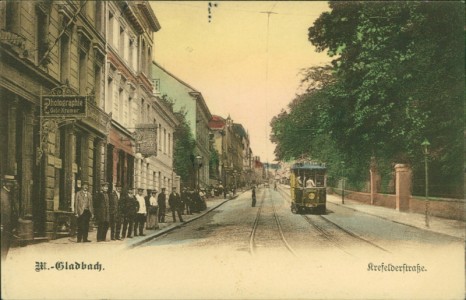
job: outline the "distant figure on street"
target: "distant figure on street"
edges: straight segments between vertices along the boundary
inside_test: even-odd
[[[162,190],[160,194],[158,196],[157,200],[159,208],[158,215],[158,222],[161,223],[165,223],[166,202],[166,199],[165,188],[162,188]]]
[[[274,190],[277,190],[277,183],[275,180],[274,185]]]
[[[96,195],[95,204],[96,220],[98,225],[97,234],[97,242],[106,241],[106,238],[109,226],[110,220],[110,201],[108,191],[108,184],[109,183],[105,182],[101,184],[101,191]]]
[[[176,188],[177,187],[173,187],[172,192],[169,196],[169,202],[170,208],[172,212],[173,222],[177,222],[176,221],[175,211],[177,213],[179,218],[180,222],[184,222],[182,218],[181,209],[181,203],[180,194],[177,193]]]
[[[158,204],[156,196],[157,192],[157,190],[151,190],[150,195],[146,196],[146,202],[148,214],[147,215],[147,219],[146,228],[149,229],[157,229],[159,228],[158,221]]]
[[[255,207],[256,203],[256,193],[255,186],[253,186],[252,189],[252,207]]]
[[[144,227],[146,219],[147,213],[146,200],[145,200],[143,195],[144,191],[144,189],[140,188],[138,188],[138,194],[136,195],[136,199],[138,203],[138,210],[136,214],[136,216],[134,228],[134,236],[146,236],[143,232]],[[139,230],[139,235],[138,232],[138,228]]]
[[[88,239],[89,225],[90,219],[94,216],[94,212],[93,201],[92,196],[88,190],[89,186],[88,182],[83,181],[81,185],[81,190],[76,193],[75,200],[74,210],[77,217],[77,243],[86,242],[91,242]]]
[[[110,198],[110,228],[111,240],[120,240],[121,219],[120,214],[119,203],[121,192],[121,185],[116,183],[115,187],[112,192]]]

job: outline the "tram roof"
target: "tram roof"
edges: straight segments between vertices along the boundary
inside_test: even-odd
[[[306,163],[295,163],[291,168],[291,170],[326,170],[326,169],[325,165],[316,163],[304,162]]]

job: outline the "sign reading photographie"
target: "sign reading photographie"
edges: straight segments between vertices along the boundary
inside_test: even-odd
[[[86,117],[87,111],[87,96],[73,95],[43,95],[41,101],[41,115],[44,117]]]
[[[138,124],[135,134],[136,146],[136,152],[141,153],[143,157],[156,156],[157,154],[157,128],[155,124]]]

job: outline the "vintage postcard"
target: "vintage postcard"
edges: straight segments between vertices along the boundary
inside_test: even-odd
[[[0,2],[0,69],[1,293],[1,299],[465,299],[464,125],[465,33],[464,1],[439,2],[433,1],[175,1],[16,0]]]

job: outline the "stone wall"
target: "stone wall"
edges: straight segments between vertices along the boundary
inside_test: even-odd
[[[465,206],[466,201],[457,199],[436,198],[429,200],[429,207],[430,215],[432,216],[456,220],[466,221]],[[374,205],[394,209],[396,209],[396,195],[386,194],[375,194],[375,201]],[[415,197],[411,196],[409,199],[409,212],[423,214],[425,213],[425,199],[421,197]],[[370,193],[357,192],[345,190],[345,198],[359,202],[362,204],[370,205]],[[341,190],[337,192],[341,195]],[[331,193],[332,189],[328,191]]]

